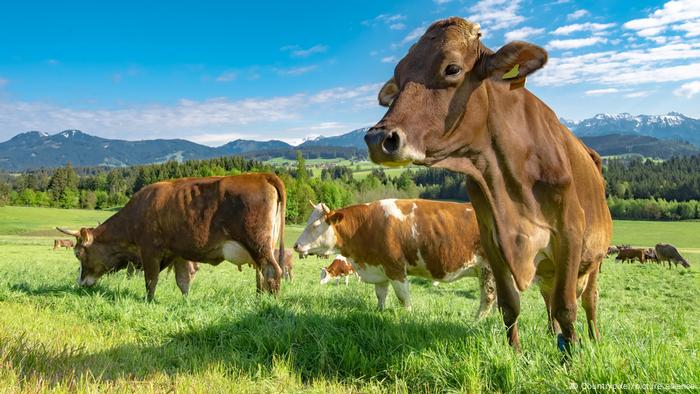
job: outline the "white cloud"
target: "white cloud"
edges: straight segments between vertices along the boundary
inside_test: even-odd
[[[700,80],[689,82],[682,85],[677,89],[673,92],[675,96],[684,97],[690,99],[699,94],[700,94]]]
[[[568,35],[575,32],[583,31],[587,31],[596,32],[605,30],[615,26],[614,22],[605,24],[586,22],[588,23],[580,23],[563,26],[556,29],[551,34],[558,35]]]
[[[452,1],[453,0],[433,0],[433,2],[439,5],[447,4],[448,3]]]
[[[700,42],[693,43],[675,43],[644,49],[632,49],[624,51],[616,51],[612,50],[575,55],[564,55],[560,57],[551,57],[546,67],[532,77],[533,84],[545,86],[557,86],[573,84],[590,83],[623,86],[629,86],[643,84],[658,84],[666,82],[694,80],[700,78]]]
[[[313,54],[319,53],[323,53],[327,51],[328,47],[324,45],[315,45],[309,48],[302,48],[296,45],[286,46],[281,48],[282,51],[289,51],[292,57],[307,57]]]
[[[389,25],[389,29],[394,30],[401,30],[405,29],[406,25],[403,23],[396,23]]]
[[[311,121],[307,113],[316,111],[326,115],[331,108],[336,109],[340,104],[351,113],[371,106],[376,107],[376,95],[382,84],[378,83],[349,87],[339,87],[320,91],[315,93],[256,99],[231,100],[226,98],[215,98],[204,100],[191,100],[183,99],[171,105],[155,104],[129,107],[84,109],[69,108],[43,102],[0,101],[0,122],[3,126],[1,137],[8,138],[15,133],[28,130],[48,130],[79,129],[105,137],[132,139],[153,138],[186,138],[205,143],[217,143],[243,137],[268,139],[279,134],[280,122],[297,124],[307,132],[311,126],[318,125],[318,121]],[[263,130],[256,134],[236,132],[242,128],[261,130],[269,129],[276,134],[265,135]],[[192,130],[197,130],[201,132],[193,135]],[[296,138],[306,134],[302,134],[288,138]],[[331,129],[331,124],[326,124],[327,128]]]
[[[237,73],[233,71],[225,71],[219,75],[216,79],[216,81],[221,82],[230,82],[236,79],[237,75]]]
[[[303,66],[290,68],[286,69],[282,69],[278,70],[279,74],[283,75],[287,75],[296,76],[305,74],[315,70],[318,67],[315,65],[311,65],[307,66]]]
[[[677,31],[684,32],[686,37],[693,37],[700,36],[700,1],[696,0],[674,0],[664,4],[663,8],[657,10],[650,14],[645,18],[636,19],[629,21],[623,25],[625,28],[636,31],[637,35],[647,38],[659,35],[669,29]]]
[[[567,15],[567,20],[576,20],[589,15],[590,14],[587,10],[583,9],[580,9],[576,11]]]
[[[4,78],[0,78],[0,88],[4,87],[5,86],[9,83],[9,80]]]
[[[634,91],[636,92],[631,92],[624,95],[624,97],[629,98],[640,98],[648,96],[648,95],[652,93],[649,91]]]
[[[402,21],[406,19],[405,15],[399,14],[381,14],[371,20],[367,20],[362,22],[363,25],[370,26],[383,25],[387,27],[392,30],[403,30],[406,26]]]
[[[414,29],[405,36],[401,42],[401,44],[406,44],[415,41],[424,34],[427,29],[428,25],[423,25]]]
[[[464,10],[473,13],[466,19],[478,23],[487,29],[500,30],[513,27],[519,24],[526,19],[522,16],[517,14],[518,9],[520,4],[520,0],[480,0],[474,5]]]
[[[383,57],[381,60],[382,63],[395,63],[397,60],[398,59],[394,56],[386,56],[388,57]]]
[[[607,39],[600,37],[589,37],[587,38],[573,39],[557,40],[553,40],[548,43],[548,48],[553,49],[573,49],[585,47],[594,45],[599,43],[603,43],[607,42]]]
[[[620,90],[615,88],[608,88],[604,89],[597,89],[585,91],[585,95],[590,96],[602,95],[616,93],[620,92]]]
[[[524,27],[505,33],[504,37],[506,42],[518,40],[524,40],[528,38],[528,37],[540,35],[544,32],[543,28]]]

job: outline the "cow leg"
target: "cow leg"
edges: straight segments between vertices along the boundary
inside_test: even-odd
[[[490,267],[484,265],[478,269],[480,285],[480,306],[475,319],[480,319],[484,317],[489,313],[496,298],[495,289],[496,287],[494,277]]]
[[[555,273],[554,292],[551,301],[552,313],[559,324],[562,332],[558,337],[558,346],[560,350],[564,351],[568,354],[570,351],[571,345],[576,339],[575,325],[577,309],[577,294],[578,268],[580,264],[581,252],[581,246],[580,241],[574,236],[570,238],[561,240],[560,250],[557,254],[559,264],[555,264]]]
[[[345,275],[344,277],[345,285],[348,286],[349,282],[349,275]]]
[[[263,274],[261,270],[256,267],[255,271],[256,279],[256,292],[257,294],[261,294],[264,292],[265,288],[265,282]]]
[[[596,340],[599,338],[599,332],[597,324],[597,318],[596,314],[598,297],[597,282],[597,278],[599,271],[594,269],[588,275],[588,282],[582,294],[582,305],[585,311],[588,327],[588,332],[591,339]]]
[[[161,258],[157,254],[143,253],[142,258],[145,282],[147,291],[147,301],[154,301],[154,296],[158,281],[160,270],[160,264]]]
[[[407,277],[404,281],[400,281],[392,280],[391,284],[397,297],[402,305],[409,311],[412,309],[410,293],[409,284]]]
[[[377,298],[378,304],[378,309],[380,310],[384,310],[385,308],[385,303],[388,291],[389,282],[383,282],[381,283],[375,283],[375,293]]]
[[[496,289],[498,304],[502,314],[504,323],[506,327],[509,344],[513,347],[516,352],[520,352],[520,344],[517,321],[520,311],[520,304],[519,293],[515,286],[513,278],[504,263],[497,263],[498,268],[494,269],[494,277],[496,285]],[[492,269],[496,267],[495,264]]]
[[[187,296],[189,289],[191,283],[194,278],[194,271],[190,269],[191,262],[183,259],[178,259],[173,263],[175,274],[176,282],[179,289],[180,289],[183,296]]]
[[[561,333],[561,330],[558,323],[554,318],[551,307],[551,288],[547,288],[542,284],[540,284],[539,288],[544,301],[547,312],[548,318],[548,329],[551,334],[557,335]]]

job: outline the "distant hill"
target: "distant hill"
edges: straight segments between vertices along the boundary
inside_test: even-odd
[[[649,157],[661,159],[668,159],[674,156],[688,156],[700,154],[700,148],[689,143],[669,140],[660,140],[656,138],[647,136],[612,134],[602,136],[580,137],[585,144],[594,149],[602,156],[608,156],[634,154]]]
[[[691,118],[677,112],[671,112],[664,115],[632,115],[628,113],[616,114],[598,114],[593,117],[579,121],[560,120],[577,135],[583,137],[617,134],[650,136],[660,139],[687,141],[700,147],[700,120]]]
[[[337,136],[327,137],[322,136],[317,138],[304,141],[299,147],[326,146],[351,147],[366,151],[367,149],[364,139],[364,136],[369,128],[367,127],[352,131],[348,133]]]
[[[77,130],[68,130],[52,135],[37,131],[22,133],[0,144],[0,170],[11,171],[20,171],[33,168],[62,166],[69,162],[74,166],[107,166],[116,167],[165,162],[171,160],[180,161],[234,155],[240,155],[260,160],[282,157],[293,159],[297,150],[301,150],[307,158],[367,158],[367,149],[363,138],[368,128],[361,128],[342,135],[310,139],[295,147],[280,140],[260,141],[237,139],[219,147],[210,147],[180,139],[169,139],[130,141],[103,138],[90,135]],[[586,143],[604,155],[636,154],[664,159],[676,156],[700,154],[700,121],[674,112],[664,115],[601,114],[579,121],[560,120]]]

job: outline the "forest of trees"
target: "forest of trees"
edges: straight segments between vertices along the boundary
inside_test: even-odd
[[[123,206],[132,195],[146,185],[165,179],[219,175],[233,175],[245,172],[275,172],[284,180],[288,192],[287,219],[293,223],[304,223],[311,210],[308,201],[322,201],[333,208],[385,198],[423,198],[453,200],[468,200],[464,175],[434,168],[409,169],[394,177],[388,176],[382,169],[376,168],[363,178],[355,179],[352,167],[338,166],[323,168],[319,177],[313,177],[301,153],[297,151],[296,166],[289,169],[271,166],[262,162],[234,156],[221,158],[107,169],[98,167],[74,168],[69,165],[57,169],[30,171],[18,175],[0,174],[0,205],[96,209],[107,209]],[[629,160],[606,160],[604,174],[608,187],[608,204],[614,218],[665,220],[700,219],[700,155],[659,162],[639,159]]]

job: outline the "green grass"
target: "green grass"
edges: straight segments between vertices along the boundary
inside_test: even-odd
[[[193,284],[188,300],[181,298],[172,274],[162,273],[155,304],[144,303],[143,276],[128,279],[123,272],[102,279],[94,289],[82,289],[75,286],[78,264],[70,251],[50,251],[52,237],[27,236],[47,231],[56,224],[91,225],[111,213],[101,212],[0,208],[0,392],[78,391],[83,392],[302,392],[567,392],[572,383],[690,384],[700,388],[699,337],[700,305],[700,241],[700,223],[615,222],[615,241],[647,246],[663,240],[697,252],[686,254],[693,265],[690,270],[663,268],[657,265],[606,263],[601,277],[599,317],[603,339],[594,345],[585,337],[582,309],[577,326],[582,339],[569,365],[561,365],[555,341],[545,330],[546,314],[536,288],[530,289],[522,296],[521,334],[523,354],[515,355],[507,344],[498,312],[479,322],[472,318],[478,306],[478,285],[472,278],[434,288],[427,280],[412,280],[413,313],[401,309],[392,294],[387,311],[378,312],[372,286],[352,281],[349,286],[318,285],[318,269],[329,262],[313,258],[296,261],[294,283],[284,283],[279,298],[255,296],[254,271],[247,267],[241,273],[231,265],[203,266]],[[286,242],[290,245],[302,230],[299,226],[287,226]]]

